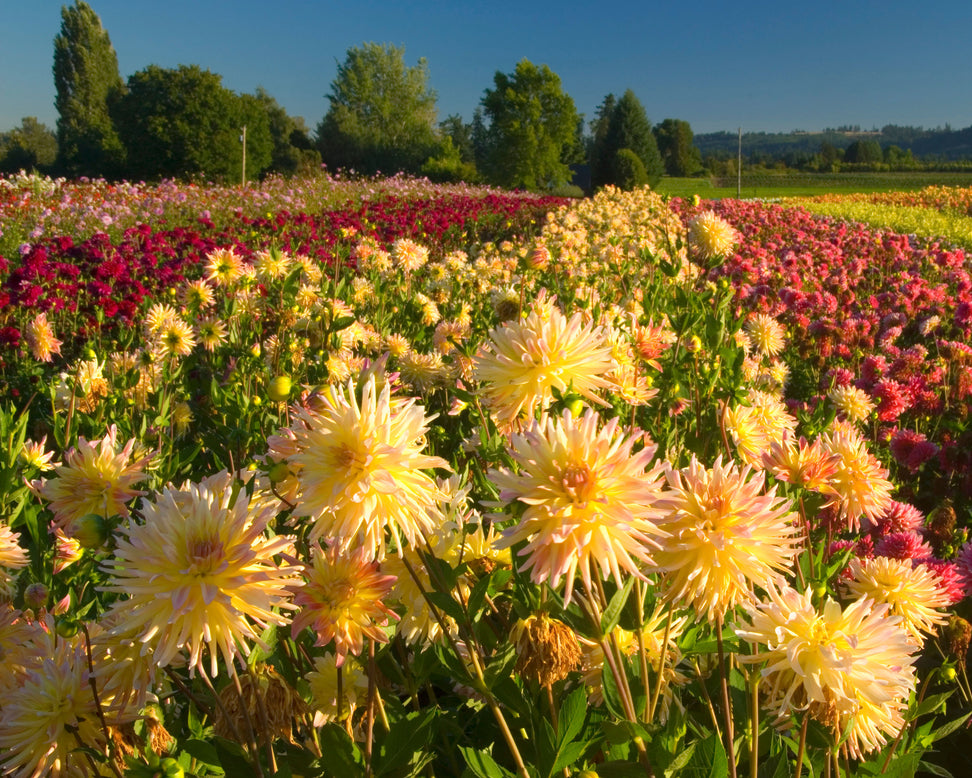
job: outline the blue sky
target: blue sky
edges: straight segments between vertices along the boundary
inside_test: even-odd
[[[878,127],[888,124],[962,128],[972,125],[972,56],[969,45],[972,5],[967,0],[803,2],[666,2],[614,0],[597,2],[400,0],[396,2],[290,0],[88,0],[112,38],[123,79],[153,63],[165,67],[194,63],[221,75],[225,86],[237,92],[251,92],[261,85],[288,111],[314,128],[327,110],[326,93],[348,48],[369,41],[405,46],[408,64],[427,58],[431,85],[438,93],[439,117],[460,113],[468,121],[497,70],[510,73],[521,58],[551,67],[588,121],[606,93],[634,89],[653,123],[669,117],[688,120],[695,132],[814,130],[846,124]],[[53,40],[60,28],[61,0],[0,0],[0,130],[11,129],[29,114],[54,127]]]

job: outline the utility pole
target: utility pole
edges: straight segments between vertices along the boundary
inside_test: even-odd
[[[737,165],[737,199],[741,199],[741,175],[742,159],[741,148],[742,142],[741,125],[738,129],[738,142]]]
[[[246,181],[246,125],[243,125],[240,140],[242,144],[242,162],[241,183],[241,187],[245,187]]]

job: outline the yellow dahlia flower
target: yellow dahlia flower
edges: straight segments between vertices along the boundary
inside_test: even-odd
[[[837,456],[837,467],[835,473],[820,491],[829,498],[825,505],[835,507],[848,524],[848,531],[857,532],[864,517],[874,524],[884,515],[891,502],[892,485],[887,478],[888,472],[869,451],[862,435],[853,425],[837,423],[831,431],[819,437],[824,450]]]
[[[784,404],[770,393],[757,390],[750,390],[747,395],[746,404],[726,409],[724,419],[726,428],[735,444],[740,458],[749,466],[762,468],[763,453],[771,447],[773,443],[780,442],[795,431],[797,421],[787,410]]]
[[[641,567],[652,565],[652,549],[658,546],[656,538],[667,535],[658,525],[663,513],[657,508],[662,484],[660,464],[648,470],[656,451],[654,444],[632,452],[641,435],[624,438],[614,418],[598,431],[598,414],[590,410],[577,420],[566,410],[561,418],[545,417],[512,438],[511,453],[516,465],[516,473],[501,469],[489,475],[499,490],[501,505],[519,503],[526,507],[516,524],[506,530],[496,544],[502,549],[526,541],[518,556],[526,558],[520,570],[531,570],[531,579],[536,583],[547,581],[555,587],[566,578],[565,602],[570,601],[576,574],[589,590],[593,575],[613,575],[619,586],[623,584],[622,571],[643,578]]]
[[[946,608],[951,602],[947,591],[939,585],[939,577],[934,571],[923,564],[913,565],[910,559],[903,560],[884,557],[865,559],[855,557],[850,562],[849,568],[850,578],[845,584],[851,597],[868,597],[878,603],[888,603],[891,613],[902,618],[904,628],[919,648],[924,644],[923,633],[934,634],[936,626],[945,623],[949,617],[935,609]]]
[[[756,314],[746,322],[745,328],[751,343],[759,354],[770,357],[778,355],[783,349],[785,345],[785,330],[774,318],[764,314]]]
[[[153,455],[136,451],[136,442],[133,438],[119,451],[117,443],[117,428],[112,424],[103,440],[90,442],[81,437],[77,446],[66,453],[62,464],[55,468],[55,478],[33,482],[32,486],[41,497],[49,502],[56,526],[63,529],[70,535],[74,522],[86,514],[96,514],[105,518],[130,515],[127,503],[144,493],[131,487],[148,477],[146,472]]]
[[[156,664],[161,667],[171,664],[185,647],[191,671],[204,671],[202,650],[209,649],[211,675],[217,675],[220,655],[230,675],[234,673],[233,663],[238,654],[248,655],[250,642],[263,646],[259,634],[271,624],[286,625],[289,619],[277,609],[292,609],[289,587],[299,586],[298,567],[277,565],[273,557],[292,550],[292,542],[286,537],[267,538],[264,533],[274,509],[252,510],[245,490],[234,494],[232,477],[226,471],[196,483],[189,482],[180,489],[169,486],[140,507],[143,523],[131,523],[120,531],[114,558],[104,565],[112,579],[106,590],[126,597],[113,605],[114,634],[133,634],[146,648],[154,651]]]
[[[27,666],[16,686],[6,690],[0,710],[0,770],[3,774],[24,778],[36,776],[70,776],[91,774],[88,758],[78,747],[90,748],[102,754],[106,753],[106,743],[95,700],[90,687],[87,655],[83,641],[56,640],[50,639],[48,652]],[[54,625],[52,620],[45,624],[45,629],[52,633]]]
[[[664,494],[661,507],[669,513],[664,526],[671,536],[655,554],[655,563],[662,574],[660,582],[665,600],[694,610],[712,621],[739,603],[751,601],[755,586],[764,588],[779,578],[779,571],[787,569],[798,552],[797,545],[799,533],[788,501],[777,498],[775,486],[765,495],[763,473],[752,474],[748,466],[739,471],[733,462],[725,465],[718,457],[711,470],[703,467],[694,456],[689,465],[681,470],[670,469],[667,474],[669,490]]]
[[[769,696],[764,706],[775,713],[777,726],[788,727],[793,717],[811,716],[832,729],[836,738],[846,734],[845,746],[855,759],[884,745],[889,737],[895,737],[904,724],[903,714],[915,685],[914,646],[902,626],[900,617],[888,615],[890,605],[863,597],[844,608],[828,597],[819,611],[813,604],[810,592],[802,594],[786,586],[778,591],[770,586],[767,601],[746,606],[751,625],[735,630],[739,638],[761,646],[759,655],[739,658],[746,663],[764,662],[762,688]]]
[[[300,608],[291,625],[294,639],[308,626],[316,633],[315,645],[323,646],[334,640],[337,666],[342,665],[347,654],[360,655],[365,637],[377,642],[388,642],[383,628],[390,616],[397,619],[397,615],[383,603],[396,579],[395,575],[383,575],[378,564],[369,558],[367,549],[360,547],[349,554],[340,553],[336,547],[323,551],[319,544],[312,548],[311,565],[305,567],[305,585],[296,591],[293,603]]]
[[[473,369],[474,378],[483,384],[482,391],[486,403],[500,426],[508,429],[524,418],[532,418],[537,410],[546,410],[553,398],[553,389],[566,394],[568,387],[594,403],[605,404],[593,392],[614,387],[607,375],[616,367],[603,328],[584,323],[582,312],[577,312],[568,320],[550,300],[539,299],[535,302],[530,314],[521,321],[507,323],[492,330],[486,343],[476,356]]]
[[[352,381],[345,391],[329,385],[319,397],[314,409],[297,409],[297,422],[292,428],[298,452],[288,459],[300,481],[300,499],[293,516],[312,519],[311,539],[324,538],[343,552],[362,544],[376,560],[384,557],[387,529],[398,548],[415,547],[425,533],[432,533],[439,520],[438,502],[447,498],[424,469],[434,468],[451,469],[445,459],[421,454],[430,419],[413,399],[393,398],[386,382],[379,393],[374,374],[362,385],[360,404]]]
[[[739,238],[738,234],[734,228],[723,219],[711,211],[705,211],[691,220],[688,235],[690,247],[694,254],[704,261],[727,256]]]
[[[231,285],[241,278],[243,271],[243,260],[236,254],[232,248],[216,248],[207,255],[204,270],[206,280],[218,287]]]
[[[851,385],[834,387],[827,396],[834,404],[841,415],[850,422],[857,423],[865,421],[870,415],[874,409],[875,405],[869,395],[863,390]]]
[[[307,674],[306,679],[310,688],[311,706],[314,711],[313,726],[319,727],[328,722],[350,720],[357,707],[366,702],[368,686],[368,678],[360,664],[352,659],[339,666],[335,656],[329,652],[322,656],[314,657],[314,670]],[[341,674],[340,701],[338,678]]]

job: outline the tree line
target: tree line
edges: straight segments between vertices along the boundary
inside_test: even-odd
[[[409,67],[402,47],[368,42],[348,50],[329,89],[327,113],[313,131],[287,112],[262,87],[253,94],[237,94],[223,86],[221,76],[191,64],[169,69],[151,65],[122,80],[112,43],[97,14],[84,0],[77,0],[61,10],[61,29],[54,41],[54,74],[58,120],[54,130],[27,116],[18,127],[0,134],[0,173],[29,169],[69,177],[145,180],[171,178],[234,182],[257,179],[272,173],[291,175],[326,167],[364,174],[406,172],[441,181],[481,182],[512,188],[579,194],[610,183],[625,188],[657,183],[664,173],[681,176],[702,173],[702,159],[688,122],[668,118],[653,127],[634,91],[606,95],[591,122],[585,120],[551,68],[522,59],[509,74],[497,71],[469,123],[456,114],[439,121],[426,60]]]

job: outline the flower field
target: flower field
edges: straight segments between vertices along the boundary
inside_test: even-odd
[[[972,432],[972,278],[963,249],[764,203],[666,201],[646,189],[574,201],[410,181],[271,181],[257,190],[60,182],[22,177],[0,184],[0,660],[0,770],[9,775],[256,776],[857,776],[967,773],[969,598],[972,593]]]

